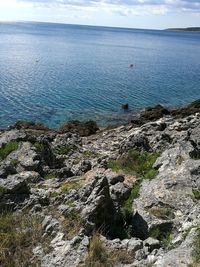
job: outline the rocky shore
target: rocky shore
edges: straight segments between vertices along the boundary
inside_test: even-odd
[[[159,267],[193,267],[200,266],[200,154],[200,101],[196,101],[187,107],[174,110],[169,110],[159,105],[153,108],[148,108],[128,124],[100,130],[94,122],[81,123],[76,121],[68,123],[58,130],[52,130],[42,125],[20,121],[8,129],[0,131],[0,263],[2,267],[20,266],[69,267],[108,267],[113,266],[136,267],[150,266]]]

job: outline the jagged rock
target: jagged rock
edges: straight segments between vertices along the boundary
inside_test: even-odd
[[[139,238],[143,240],[147,238],[148,236],[148,225],[146,221],[144,219],[138,212],[139,211],[136,211],[132,218],[131,224],[132,228],[132,235]]]
[[[88,171],[91,170],[91,164],[89,160],[83,160],[81,161],[76,165],[73,166],[71,170],[74,175],[74,176],[78,176],[82,175]]]
[[[115,213],[115,209],[109,192],[109,187],[107,178],[105,177],[100,178],[96,177],[96,178],[92,184],[93,189],[91,193],[89,194],[86,203],[83,205],[85,206],[83,210],[82,211],[82,217],[90,221],[95,223],[97,229],[103,225],[107,226],[109,227],[113,221],[113,217]]]
[[[2,145],[4,145],[11,141],[21,141],[26,140],[27,137],[25,132],[23,131],[21,131],[13,129],[13,130],[3,132],[0,136],[0,147],[1,149]]]
[[[53,219],[52,216],[46,216],[43,221],[42,223],[42,227],[45,233],[45,234],[50,235],[54,235],[57,233],[59,226],[59,224],[58,219],[57,221],[54,217]]]
[[[27,181],[27,177],[28,177],[26,174],[22,173],[23,174],[10,175],[5,179],[0,179],[0,185],[3,189],[4,188],[6,194],[29,194],[30,192]]]
[[[10,154],[7,158],[11,160],[13,159],[17,160],[20,165],[21,165],[22,169],[23,171],[23,169],[27,171],[37,171],[41,168],[39,168],[40,162],[39,157],[34,148],[33,148],[31,143],[27,142],[23,142],[18,150],[15,151]]]
[[[0,162],[0,178],[5,178],[9,175],[12,174],[16,174],[16,170],[15,167],[10,164],[10,162],[7,162],[4,161]]]
[[[89,238],[86,236],[77,236],[70,241],[65,241],[63,240],[63,236],[60,232],[51,242],[51,245],[53,249],[52,253],[46,255],[42,260],[42,266],[45,267],[53,267],[57,266],[62,267],[76,267],[80,264],[78,263],[83,263],[88,249],[89,243]]]
[[[120,204],[128,198],[130,194],[131,190],[131,188],[123,183],[121,182],[119,182],[115,184],[111,186],[110,185],[110,190],[111,198],[119,204]]]
[[[105,173],[106,176],[110,185],[114,185],[120,182],[122,182],[120,183],[124,182],[124,176],[123,174],[119,174],[110,170],[106,170]]]

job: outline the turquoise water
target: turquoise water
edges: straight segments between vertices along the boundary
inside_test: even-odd
[[[128,119],[131,114],[147,106],[159,103],[170,107],[184,105],[200,97],[200,33],[158,31],[84,26],[41,23],[0,23],[0,127],[5,127],[21,119],[43,122],[51,127],[57,127],[65,121],[75,119],[83,120],[94,119],[101,125],[117,123]],[[129,103],[130,113],[121,111],[122,103]],[[134,64],[134,68],[129,68],[129,64]]]

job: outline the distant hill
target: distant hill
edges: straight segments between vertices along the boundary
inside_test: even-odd
[[[190,27],[186,28],[171,28],[165,29],[168,31],[180,31],[195,32],[200,32],[200,27]]]

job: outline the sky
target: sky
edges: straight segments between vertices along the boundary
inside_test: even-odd
[[[200,26],[200,0],[0,0],[0,21],[35,21],[74,24],[107,26],[150,29],[163,29],[173,27],[181,27]]]

